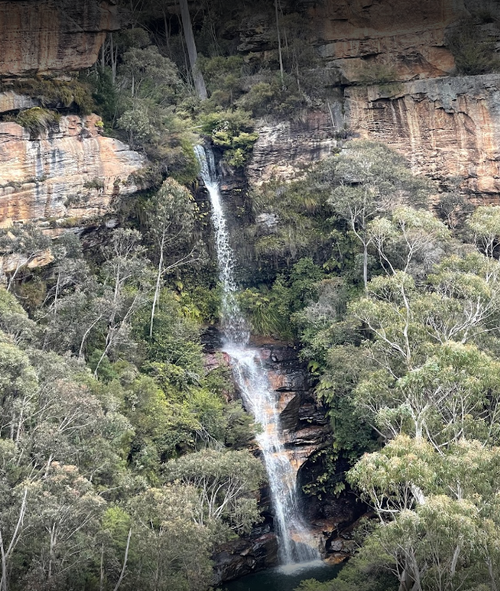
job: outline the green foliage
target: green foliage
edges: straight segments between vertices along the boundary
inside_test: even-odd
[[[252,331],[260,335],[280,337],[287,339],[293,338],[293,332],[291,332],[291,327],[286,315],[288,311],[286,303],[280,299],[279,292],[282,291],[282,283],[278,279],[273,286],[273,290],[264,292],[250,289],[247,289],[239,294],[238,302],[242,310],[249,318]]]
[[[326,582],[320,582],[314,579],[308,579],[301,582],[300,585],[293,591],[331,591],[332,585],[332,581]]]
[[[397,574],[401,583],[403,569],[407,580],[420,580],[422,589],[433,589],[437,578],[449,585],[467,583],[472,589],[483,580],[495,580],[496,574],[492,565],[496,563],[491,517],[495,514],[497,503],[496,495],[492,493],[491,483],[498,469],[498,447],[485,448],[477,442],[463,440],[440,455],[426,441],[399,436],[380,452],[365,456],[350,473],[350,479],[358,485],[382,519],[379,525],[368,539],[360,555],[373,564],[379,563]],[[389,513],[393,515],[388,521],[383,517]],[[479,471],[482,475],[479,481],[475,479]]]
[[[253,124],[249,112],[239,109],[234,110],[218,111],[200,116],[200,124],[202,132],[209,136],[214,145],[221,149],[228,164],[236,168],[242,168],[250,156],[255,142],[258,138],[258,134],[253,131]]]
[[[181,92],[183,87],[176,68],[172,61],[161,55],[156,46],[151,45],[145,48],[131,47],[123,56],[123,62],[120,71],[126,90],[130,91],[131,98],[149,99],[155,103],[164,105],[174,102],[177,93]]]
[[[106,132],[111,132],[117,112],[118,106],[118,94],[113,81],[111,68],[102,67],[88,74],[88,79],[93,88],[92,97],[94,101],[96,111],[101,115],[104,123]]]
[[[48,131],[58,123],[60,119],[60,115],[56,112],[51,110],[39,107],[34,107],[26,110],[20,111],[14,120],[17,123],[29,131],[32,138],[37,138],[40,134]]]
[[[86,188],[91,189],[101,190],[104,189],[104,181],[98,178],[94,178],[94,179],[85,182],[83,186]]]
[[[198,341],[199,328],[198,324],[183,315],[177,297],[171,292],[163,291],[158,305],[158,309],[155,318],[155,328],[152,339],[147,342],[147,357],[152,371],[162,380],[173,381],[177,387],[182,389],[190,384],[195,384],[199,382],[202,369],[202,360],[201,347]],[[147,323],[144,327],[144,338],[146,337],[148,326]],[[142,320],[138,319],[138,331]],[[149,318],[145,316],[144,320],[145,324]]]
[[[470,219],[468,220],[467,225],[473,234],[474,240],[476,244],[486,256],[493,258],[500,239],[500,207],[496,206],[492,207],[481,206],[477,207]]]
[[[240,403],[227,402],[234,394],[228,365],[220,358],[205,368],[200,339],[201,324],[217,321],[220,296],[209,269],[202,278],[203,252],[198,247],[200,214],[187,192],[170,178],[155,195],[142,197],[114,231],[101,230],[95,235],[102,245],[85,254],[67,237],[54,244],[30,227],[11,227],[0,236],[3,254],[18,257],[17,267],[7,273],[8,291],[0,290],[0,531],[7,548],[19,522],[19,536],[2,572],[11,590],[46,588],[200,591],[212,583],[210,558],[220,543],[247,532],[260,520],[257,501],[263,466],[246,449],[256,430]],[[379,525],[367,525],[362,548],[333,582],[302,582],[301,591],[383,591],[414,588],[477,589],[498,578],[499,389],[500,319],[498,247],[500,237],[497,208],[478,208],[467,222],[468,209],[453,192],[438,207],[447,228],[424,209],[429,185],[414,177],[402,157],[379,143],[352,142],[292,183],[270,182],[251,192],[253,223],[243,240],[255,254],[252,271],[239,298],[255,332],[300,343],[320,402],[326,406],[333,438],[311,461],[314,477],[304,490],[325,499],[351,485],[375,511]],[[191,130],[202,130],[230,167],[243,168],[257,139],[252,116],[298,118],[304,107],[320,107],[330,80],[310,43],[295,3],[277,3],[283,71],[278,56],[278,36],[272,31],[266,53],[242,57],[230,41],[244,13],[256,8],[219,0],[201,5],[195,25],[202,54],[199,60],[211,97],[201,105],[183,79],[183,50],[175,19],[161,3],[145,2],[130,9],[133,28],[108,36],[99,64],[78,81],[19,81],[9,87],[39,99],[41,107],[20,112],[17,118],[35,137],[58,122],[48,107],[87,113],[96,104],[109,131],[152,159],[155,183],[165,173],[182,183],[193,182],[199,172],[192,146],[196,139]],[[496,57],[481,28],[463,24],[448,38],[460,73],[482,73],[497,68]],[[386,84],[397,78],[391,66],[368,64],[359,75],[363,84]],[[31,271],[30,263],[50,248],[54,261],[45,271]],[[476,244],[459,244],[453,235],[456,228]],[[273,2],[258,6],[275,23]],[[12,296],[16,293],[31,317]]]
[[[18,302],[15,297],[3,288],[0,288],[0,330],[17,345],[25,345],[32,342],[37,337],[37,328],[35,323],[29,319],[26,312]]]
[[[258,82],[253,86],[240,102],[241,105],[251,111],[256,116],[260,116],[265,113],[267,108],[276,100],[279,93],[279,83],[275,82],[274,84],[267,82]]]
[[[258,334],[273,336],[287,340],[292,340],[296,334],[296,328],[294,314],[306,306],[316,295],[316,285],[323,276],[321,269],[309,258],[305,258],[298,261],[287,275],[279,275],[270,289],[264,287],[260,290],[247,289],[239,294],[239,303],[242,309],[248,316],[253,330]]]
[[[126,583],[124,588],[131,590],[140,587],[148,591],[153,591],[160,588],[175,591],[195,591],[206,588],[210,584],[212,573],[209,552],[209,533],[205,527],[196,521],[197,511],[196,492],[190,487],[174,485],[166,487],[148,489],[131,500],[129,508],[133,521],[137,524],[134,537],[135,549]]]
[[[442,194],[436,206],[436,213],[447,226],[448,228],[453,229],[462,228],[467,217],[472,213],[474,209],[473,205],[469,202],[465,196],[457,192],[451,191]]]
[[[12,90],[19,94],[25,95],[38,100],[42,107],[59,108],[70,108],[75,105],[81,115],[88,115],[93,111],[95,106],[92,97],[91,87],[85,79],[73,78],[69,80],[63,80],[48,78],[27,78],[1,83],[2,91]]]
[[[278,271],[283,267],[289,267],[303,257],[312,256],[316,262],[326,263],[333,255],[330,234],[334,229],[336,220],[332,219],[332,211],[327,202],[328,194],[324,183],[318,175],[318,170],[313,170],[304,179],[284,184],[272,181],[252,190],[252,206],[255,213],[257,223],[250,227],[248,231],[254,244],[255,255],[260,268],[268,273]],[[268,220],[259,221],[264,215]]]
[[[300,338],[304,348],[303,352],[305,356],[313,358],[316,365],[315,372],[319,369],[324,369],[329,349],[334,345],[348,342],[348,327],[340,324],[345,314],[349,294],[346,283],[343,279],[336,277],[327,277],[316,284],[317,296],[305,308],[294,315],[294,319],[299,329]]]
[[[242,69],[244,62],[242,57],[238,55],[232,55],[230,56],[217,56],[210,58],[200,57],[198,64],[204,76],[207,85],[207,89],[210,93],[210,101],[216,106],[226,108],[234,104],[235,100],[240,96],[242,92],[241,83]]]
[[[290,119],[296,117],[308,104],[306,97],[300,90],[296,78],[287,74],[283,77],[284,82],[282,83],[281,78],[278,74],[270,75],[266,76],[266,81],[258,82],[250,88],[250,90],[237,101],[239,106],[252,112],[255,117],[262,117],[271,114],[277,117]]]
[[[153,163],[161,163],[161,170],[183,182],[192,182],[196,178],[198,170],[192,147],[194,139],[188,130],[190,123],[177,115],[175,106],[182,102],[186,90],[175,65],[171,60],[160,53],[157,47],[144,39],[142,28],[123,32],[113,46],[111,65],[103,64],[87,73],[87,79],[93,88],[93,95],[96,107],[103,117],[106,131],[125,140],[135,149],[145,151]],[[156,184],[158,180],[156,176],[153,180]]]
[[[200,499],[199,504],[204,510],[196,520],[202,524],[211,524],[219,541],[224,541],[230,532],[249,533],[253,524],[260,519],[255,494],[264,478],[264,469],[260,461],[255,458],[247,451],[234,451],[220,452],[212,450],[206,450],[193,454],[189,454],[169,463],[165,467],[165,476],[168,482],[180,481],[186,485],[194,487]]]
[[[473,18],[463,20],[451,30],[447,37],[447,44],[455,59],[457,73],[463,75],[476,75],[496,71],[500,68],[500,61],[495,51],[495,43],[494,39],[489,39],[484,33]]]
[[[120,585],[125,589],[150,588],[151,576],[166,589],[198,591],[208,587],[213,573],[210,558],[218,543],[250,530],[253,522],[260,520],[256,491],[262,479],[262,465],[245,449],[254,435],[254,425],[240,403],[225,402],[234,393],[229,369],[222,358],[212,370],[205,369],[199,337],[202,301],[206,290],[192,296],[178,279],[172,289],[162,288],[153,338],[149,337],[151,263],[158,264],[157,238],[162,234],[158,220],[163,204],[168,206],[165,262],[171,265],[192,242],[194,205],[184,189],[172,180],[149,202],[146,246],[139,231],[123,227],[108,233],[102,246],[85,262],[79,240],[69,234],[52,245],[53,264],[44,272],[45,300],[31,303],[39,325],[32,321],[12,294],[0,289],[0,370],[0,488],[2,541],[19,535],[5,561],[8,570],[2,571],[11,589],[66,588],[114,590],[123,571],[127,574]],[[201,490],[179,474],[173,484],[163,484],[162,464],[188,466],[192,452],[195,463],[219,488],[216,512],[206,516]],[[23,255],[22,265],[50,244],[41,235],[26,227],[10,229],[1,236],[3,252]],[[184,228],[187,243],[168,242]],[[179,200],[170,204],[173,189]],[[36,284],[25,279],[20,287]]]
[[[215,288],[209,288],[204,285],[191,285],[183,288],[178,297],[183,313],[186,317],[205,325],[210,325],[215,324],[219,317],[220,301],[221,295],[219,290]]]

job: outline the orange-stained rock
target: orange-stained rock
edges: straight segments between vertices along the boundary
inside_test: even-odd
[[[2,256],[0,256],[0,277],[4,276],[7,273],[11,273],[22,267],[26,267],[31,269],[47,265],[52,262],[54,258],[50,250],[46,250],[41,252],[35,257],[31,259],[21,254],[13,254]]]
[[[32,139],[29,132],[15,123],[6,122],[0,123],[0,226],[7,226],[19,221],[38,221],[70,218],[83,219],[106,213],[112,200],[120,195],[133,193],[139,188],[129,180],[130,175],[144,167],[145,158],[118,140],[100,135],[100,118],[94,115],[83,118],[72,115],[62,117],[57,128],[42,134],[40,138]]]
[[[351,88],[346,91],[346,113],[350,129],[356,136],[384,142],[405,155],[409,160],[414,171],[428,176],[443,183],[452,178],[459,178],[463,190],[475,198],[489,201],[498,200],[500,192],[500,73],[470,77],[449,77],[431,80],[419,80],[398,85],[391,94],[390,90],[375,86],[367,88]]]
[[[107,31],[118,30],[118,25],[116,0],[0,0],[0,76],[22,76],[38,74],[57,74],[80,70],[89,67],[95,63]]]
[[[364,67],[362,60],[367,60],[369,64],[385,64],[395,71],[397,80],[434,77],[446,74],[454,68],[454,60],[451,54],[444,46],[446,28],[466,13],[463,4],[454,0],[382,0],[328,0],[315,3],[308,11],[314,25],[313,29],[317,47],[324,58],[339,65],[345,78],[349,82],[361,80]]]

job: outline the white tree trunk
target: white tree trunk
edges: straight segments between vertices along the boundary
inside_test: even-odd
[[[149,336],[151,340],[153,333],[153,328],[155,312],[157,302],[159,298],[160,291],[161,285],[161,279],[163,270],[164,248],[165,234],[163,234],[161,243],[160,248],[160,259],[158,267],[156,283],[153,301],[151,315]]]

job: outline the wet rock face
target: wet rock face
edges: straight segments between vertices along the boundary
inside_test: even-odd
[[[261,570],[275,566],[278,562],[278,543],[275,534],[269,531],[262,533],[261,530],[267,528],[257,528],[252,536],[231,542],[222,546],[213,558],[215,564],[214,571],[214,586],[252,573]]]
[[[6,226],[16,222],[32,221],[47,225],[49,221],[82,220],[106,213],[112,201],[119,196],[133,193],[139,189],[130,178],[133,173],[139,171],[145,164],[145,158],[117,140],[100,135],[100,118],[94,115],[83,118],[73,115],[61,117],[58,126],[36,138],[30,137],[29,132],[15,123],[0,123],[0,225]]]
[[[0,76],[30,76],[44,74],[62,74],[87,68],[94,64],[107,31],[118,30],[118,24],[116,0],[0,0]]]
[[[283,435],[285,450],[294,469],[298,472],[301,467],[314,453],[327,445],[330,432],[330,426],[325,415],[325,410],[317,401],[312,391],[312,387],[305,367],[298,357],[298,350],[294,347],[276,344],[260,346],[260,354],[264,364],[268,371],[268,377],[277,399]]]
[[[294,469],[298,472],[301,467],[314,453],[327,445],[330,432],[330,426],[323,407],[315,398],[305,364],[299,360],[297,348],[283,344],[261,344],[253,342],[253,345],[257,347],[269,380],[277,401],[285,448]],[[221,345],[220,333],[211,327],[201,336],[205,351],[206,367],[208,371],[222,363],[229,364],[229,356],[216,352]]]
[[[267,344],[252,342],[258,350],[277,400],[284,440],[285,450],[296,472],[317,451],[327,445],[330,428],[323,409],[315,399],[305,366],[298,358],[298,350],[294,347],[279,343]],[[264,486],[260,492],[260,503],[265,524],[254,529],[252,535],[221,547],[214,557],[216,578],[215,584],[231,580],[276,565],[278,561],[278,545],[276,537],[272,530],[272,517],[269,506],[271,501],[268,489]],[[213,367],[216,363],[229,362],[228,358],[223,359],[213,352],[220,341],[216,330],[209,330],[203,337],[206,353],[207,367]],[[258,454],[259,450],[255,449],[254,453]],[[322,533],[316,536],[321,539]]]

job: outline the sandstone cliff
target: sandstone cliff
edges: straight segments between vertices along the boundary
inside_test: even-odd
[[[116,0],[0,0],[0,77],[19,76],[30,76],[44,74],[63,74],[89,67],[94,64],[107,31],[118,30]]]
[[[497,200],[500,192],[500,74],[468,77],[449,77],[431,80],[420,80],[404,83],[394,87],[349,88],[346,92],[346,116],[352,133],[356,136],[382,141],[405,155],[416,172],[423,173],[445,185],[453,179],[458,179],[463,190],[475,199]]]
[[[330,81],[323,108],[313,107],[291,121],[273,121],[268,118],[259,123],[259,137],[248,171],[250,182],[259,184],[272,178],[290,179],[313,162],[326,156],[345,138],[363,138],[384,142],[407,156],[416,174],[424,174],[437,181],[441,187],[456,185],[474,201],[497,202],[500,198],[499,154],[500,128],[500,74],[467,76],[457,75],[454,57],[448,47],[448,36],[462,19],[476,15],[475,25],[478,38],[490,39],[492,52],[500,49],[499,7],[476,0],[425,0],[419,3],[395,0],[325,0],[319,3],[303,0],[295,4],[302,15],[306,14],[309,22],[309,40],[321,57],[323,78]],[[271,27],[255,14],[240,30],[240,51],[257,53],[264,59],[271,45]]]
[[[454,0],[423,0],[419,2],[408,0],[386,0],[382,2],[374,0],[330,0],[311,4],[308,13],[314,25],[311,29],[316,33],[313,40],[325,61],[340,68],[345,83],[352,83],[366,77],[375,64],[384,65],[394,70],[393,77],[402,80],[435,77],[449,73],[454,68],[454,60],[450,52],[445,46],[445,29],[465,13],[465,7]]]
[[[336,126],[329,113],[322,111],[312,111],[305,114],[300,121],[281,121],[277,123],[264,120],[259,121],[258,126],[259,138],[255,144],[251,161],[247,169],[248,180],[251,184],[258,185],[273,178],[282,179],[289,179],[298,175],[311,164],[328,156],[337,145],[336,134],[337,129],[342,127],[344,121],[338,117]]]
[[[70,225],[106,212],[112,200],[119,195],[133,193],[139,188],[130,181],[130,175],[144,166],[146,160],[119,141],[101,136],[99,118],[94,115],[82,118],[75,115],[66,115],[38,137],[31,137],[29,132],[15,123],[5,121],[0,123],[0,225],[31,221],[47,226]],[[119,28],[116,0],[84,0],[77,2],[70,0],[0,0],[0,79],[38,76],[60,77],[89,67],[95,63],[106,34]],[[40,100],[8,91],[0,94],[0,114],[9,113],[40,106]]]
[[[55,129],[51,129],[35,139],[31,138],[29,132],[15,123],[7,122],[0,123],[0,224],[4,226],[17,222],[33,221],[57,224],[64,223],[65,218],[73,218],[68,221],[74,223],[83,218],[104,214],[112,200],[118,196],[135,192],[138,188],[129,178],[131,174],[142,168],[145,162],[144,157],[132,151],[121,141],[101,136],[98,116],[93,115],[83,118],[72,115],[62,117]]]

